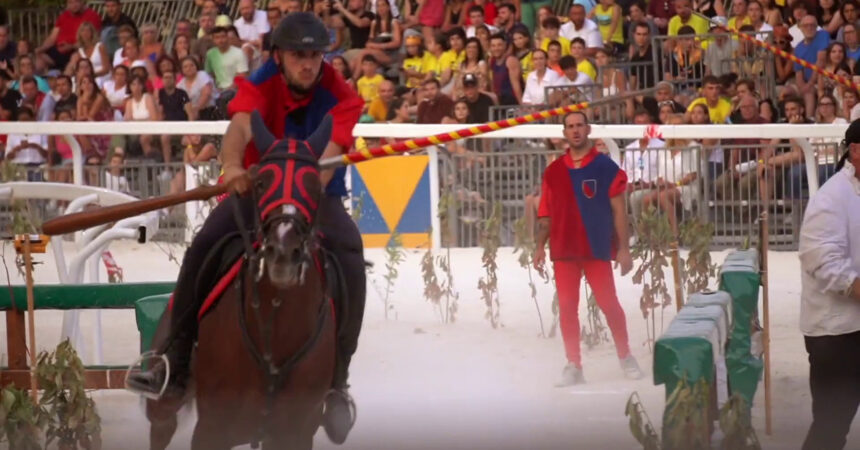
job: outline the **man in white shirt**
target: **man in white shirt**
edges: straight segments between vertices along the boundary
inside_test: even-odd
[[[498,32],[498,28],[490,24],[485,23],[485,14],[483,8],[478,5],[473,5],[468,12],[471,24],[471,25],[466,28],[466,34],[467,38],[476,37],[476,27],[483,25],[488,28],[490,35],[492,35]]]
[[[593,21],[586,18],[586,8],[581,4],[576,3],[570,6],[569,13],[569,21],[561,26],[560,31],[560,35],[572,42],[576,38],[582,38],[586,44],[586,56],[593,57],[596,55],[598,49],[603,47],[603,40],[598,25]]]
[[[22,134],[8,134],[5,149],[5,159],[18,165],[32,168],[34,170],[27,170],[27,181],[42,181],[42,175],[40,171],[36,168],[47,161],[47,157],[48,139],[46,135]],[[19,108],[18,113],[18,122],[33,122],[35,119],[35,111],[28,105],[24,105]]]
[[[860,402],[860,170],[860,121],[853,121],[845,134],[846,150],[836,172],[809,201],[800,232],[799,256],[801,268],[801,297],[800,326],[809,355],[813,421],[803,445],[803,450],[844,448],[850,427]]]
[[[239,5],[239,10],[240,16],[233,24],[236,28],[238,35],[242,42],[242,50],[245,54],[248,61],[251,66],[255,66],[259,60],[262,53],[263,42],[262,37],[271,30],[265,11],[255,9],[254,0],[240,0]]]
[[[639,220],[643,207],[643,199],[655,188],[659,173],[659,155],[666,146],[664,141],[646,134],[641,138],[631,143],[625,147],[623,162],[621,167],[628,175],[629,204],[631,208],[633,220]],[[634,117],[634,124],[641,125],[651,125],[655,122],[647,111],[639,110]]]
[[[527,105],[542,105],[546,103],[545,88],[556,84],[561,77],[555,71],[547,69],[547,61],[548,57],[546,52],[540,49],[535,49],[532,54],[532,61],[535,69],[527,76],[525,87],[522,99],[522,104]]]
[[[592,97],[593,85],[593,80],[586,74],[577,70],[577,62],[573,56],[567,55],[560,59],[559,64],[564,74],[552,85],[559,89],[554,89],[550,96],[550,101],[554,104],[559,104],[566,95],[570,101],[577,102],[585,100],[590,101]]]

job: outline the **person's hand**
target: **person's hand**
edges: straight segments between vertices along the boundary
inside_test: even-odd
[[[344,7],[341,1],[339,0],[333,0],[331,4],[331,7],[336,10],[338,11],[342,11]]]
[[[534,253],[533,260],[533,267],[537,270],[539,274],[543,275],[545,268],[545,261],[546,257],[545,248],[541,247],[537,247]]]
[[[230,192],[234,192],[241,195],[248,191],[251,185],[251,178],[249,173],[242,166],[231,166],[224,167],[224,183],[228,185],[228,189]]]
[[[632,270],[633,264],[632,257],[630,253],[629,249],[620,249],[616,256],[616,268],[620,268],[622,277],[628,273]]]
[[[794,114],[796,115],[793,115],[788,118],[788,122],[794,124],[799,124],[804,122],[803,117],[803,116],[799,114]]]
[[[741,174],[740,171],[735,170],[731,170],[732,178],[734,178],[736,180],[741,178]]]

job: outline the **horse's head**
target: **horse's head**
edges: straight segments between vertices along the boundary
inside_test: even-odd
[[[256,147],[263,155],[255,173],[254,191],[263,231],[262,250],[263,262],[270,280],[276,287],[283,289],[302,283],[306,271],[313,262],[312,247],[316,213],[322,193],[318,161],[329,141],[332,129],[332,119],[328,115],[315,132],[305,141],[287,138],[278,140],[268,130],[259,114],[255,111],[252,115],[252,130]]]

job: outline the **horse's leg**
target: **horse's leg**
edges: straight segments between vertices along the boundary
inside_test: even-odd
[[[193,433],[191,445],[191,450],[229,450],[234,446],[225,437],[222,432],[223,426],[219,426],[218,423],[210,421],[201,421],[199,418]]]
[[[159,400],[146,400],[146,415],[150,423],[150,448],[153,450],[163,450],[168,446],[178,426],[177,413],[181,408],[187,399],[169,399],[163,398]],[[166,309],[160,320],[153,337],[152,348],[160,349],[169,335],[169,326],[171,318],[171,311]]]
[[[178,426],[178,421],[175,413],[164,420],[150,419],[151,423],[150,432],[150,450],[163,450],[167,448]]]

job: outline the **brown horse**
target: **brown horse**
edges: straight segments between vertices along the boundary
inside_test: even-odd
[[[194,386],[183,400],[147,400],[147,416],[151,423],[151,449],[163,449],[168,445],[177,427],[176,412],[193,396],[196,400],[198,417],[192,440],[192,449],[224,449],[248,443],[262,443],[264,449],[311,449],[314,435],[322,420],[323,402],[331,385],[335,361],[335,326],[323,268],[325,264],[316,229],[316,210],[322,192],[317,161],[330,138],[332,123],[328,117],[307,141],[276,140],[265,127],[258,113],[253,113],[252,122],[255,145],[263,154],[260,165],[252,169],[255,226],[239,226],[254,230],[255,236],[243,235],[245,254],[230,270],[237,274],[220,294],[209,295],[207,303],[219,296],[200,320],[198,343],[192,365]],[[154,345],[160,347],[168,333],[169,311],[162,318]],[[241,221],[242,213],[237,209],[236,218]]]

